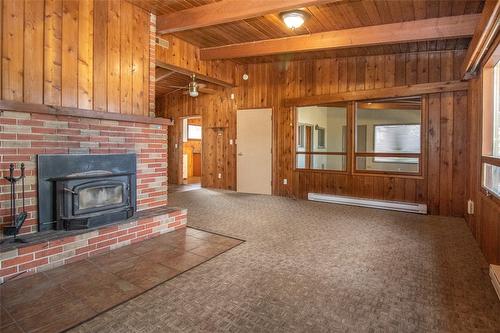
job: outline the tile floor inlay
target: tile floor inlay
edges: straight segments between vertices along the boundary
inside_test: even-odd
[[[57,332],[70,328],[136,296],[242,243],[242,240],[223,236],[191,228],[186,228],[118,249],[111,252],[23,278],[9,281],[0,286],[0,332]]]

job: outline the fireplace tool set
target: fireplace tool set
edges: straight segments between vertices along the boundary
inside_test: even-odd
[[[3,177],[10,183],[11,191],[11,210],[12,226],[4,226],[3,233],[7,236],[14,236],[13,240],[14,242],[25,243],[26,241],[16,237],[20,230],[27,217],[27,214],[25,210],[25,186],[24,182],[25,176],[25,166],[23,162],[20,169],[21,173],[19,177],[14,177],[14,164],[12,162],[9,169],[9,176]],[[23,211],[19,214],[17,214],[16,205],[16,183],[21,180],[22,194],[22,199]]]

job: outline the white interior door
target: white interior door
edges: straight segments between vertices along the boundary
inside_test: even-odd
[[[237,191],[245,193],[267,194],[271,194],[272,168],[272,109],[252,109],[248,110],[237,110]]]

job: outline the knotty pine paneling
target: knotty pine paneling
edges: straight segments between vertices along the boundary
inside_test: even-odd
[[[30,103],[54,105],[138,115],[149,115],[150,55],[150,16],[148,12],[124,0],[3,0],[0,5],[2,21],[1,40],[1,78],[0,82],[1,99]]]
[[[236,109],[272,107],[273,114],[273,194],[305,199],[308,192],[315,192],[357,196],[368,198],[427,203],[431,214],[450,216],[464,216],[466,186],[464,180],[467,174],[465,151],[466,145],[464,134],[467,128],[467,92],[438,93],[425,96],[425,106],[428,111],[428,120],[424,125],[426,129],[427,145],[423,148],[427,157],[423,166],[424,174],[422,178],[363,175],[350,175],[318,171],[294,170],[293,146],[294,142],[294,109],[283,107],[282,101],[288,98],[407,85],[459,79],[459,67],[464,56],[464,51],[412,53],[267,63],[239,65],[236,69],[236,87],[231,89],[220,89],[216,95],[202,95],[195,99],[182,95],[168,95],[159,111],[178,122],[178,117],[202,114],[203,118],[204,133],[203,154],[203,186],[236,190],[236,147],[229,144],[229,140],[236,139]],[[169,167],[170,181],[175,183],[178,178],[178,160]],[[248,81],[241,80],[243,72],[249,75]],[[176,139],[175,131],[171,131],[170,142]],[[235,100],[230,99],[231,92],[235,94]],[[288,185],[283,185],[283,179],[288,179]],[[222,179],[216,177],[220,171]]]
[[[475,211],[473,215],[465,214],[469,227],[480,246],[486,258],[489,263],[500,264],[500,205],[498,200],[487,196],[481,189],[481,147],[482,109],[482,79],[481,72],[478,78],[470,80],[469,97],[468,95],[469,111],[467,115],[467,126],[465,135],[467,144],[466,154],[468,171],[465,178],[467,190],[466,197],[474,202]]]
[[[165,48],[158,46],[156,49],[156,56],[157,60],[162,62],[182,68],[192,72],[196,74],[200,74],[232,84],[234,81],[234,68],[236,64],[229,60],[212,60],[208,61],[200,60],[200,52],[199,48],[172,35],[165,35],[161,37],[169,42],[169,47]]]

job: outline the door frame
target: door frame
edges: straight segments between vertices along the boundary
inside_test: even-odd
[[[238,145],[237,133],[238,111],[243,110],[254,110],[267,109],[271,110],[271,195],[277,195],[277,193],[280,185],[276,183],[277,179],[278,170],[276,168],[277,163],[276,158],[277,154],[273,153],[277,150],[277,139],[274,134],[279,132],[277,130],[277,125],[278,125],[275,121],[275,108],[271,107],[249,107],[245,108],[237,108],[235,112],[235,129],[234,154],[235,176],[234,182],[235,186],[234,190],[237,191],[238,186],[237,181],[238,164],[237,153],[237,143]]]
[[[184,134],[183,121],[185,119],[193,119],[200,118],[201,122],[202,138],[200,143],[202,148],[201,155],[201,173],[200,182],[203,183],[202,181],[204,172],[203,167],[203,148],[204,132],[203,119],[202,115],[193,115],[187,116],[178,117],[179,134],[177,138],[177,145],[178,145],[176,154],[177,156],[177,184],[182,185],[184,180],[183,175],[183,156],[184,150],[183,143],[184,145],[183,138]]]

